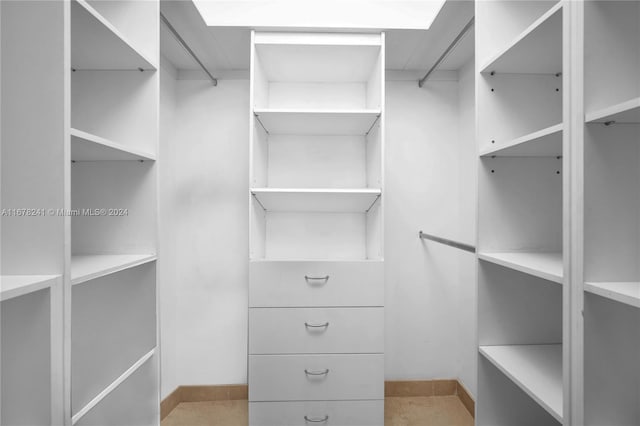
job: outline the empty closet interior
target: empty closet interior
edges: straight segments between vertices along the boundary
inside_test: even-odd
[[[0,249],[0,425],[158,425],[180,402],[222,398],[247,400],[248,425],[384,425],[385,399],[399,393],[436,398],[447,383],[477,426],[630,426],[640,422],[640,0],[343,1],[45,0],[0,2],[1,190]]]

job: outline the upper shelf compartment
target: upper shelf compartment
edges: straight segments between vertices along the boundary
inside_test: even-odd
[[[294,108],[317,109],[331,108],[352,109],[379,109],[382,102],[381,98],[383,79],[382,34],[309,34],[287,33],[257,33],[255,37],[255,49],[252,60],[254,79],[254,108]]]
[[[374,125],[380,114],[380,110],[346,110],[328,109],[324,110],[316,109],[255,109],[254,114],[266,131],[270,134],[320,135],[366,135]]]
[[[562,72],[562,4],[558,3],[550,9],[509,43],[501,50],[490,58],[481,69],[481,72],[542,74],[554,74]]]
[[[154,61],[144,54],[108,20],[85,0],[73,0],[71,4],[71,64],[73,69],[84,70],[156,70],[157,66]]]

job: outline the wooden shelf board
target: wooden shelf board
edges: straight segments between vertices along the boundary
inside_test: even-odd
[[[319,189],[311,188],[307,189],[291,188],[252,188],[251,192],[266,211],[276,211],[325,212],[366,212],[381,195],[381,189]]]
[[[72,285],[83,283],[98,278],[127,269],[157,260],[156,254],[123,254],[121,255],[73,255],[71,259],[71,281]]]
[[[553,74],[562,72],[562,46],[563,42],[562,31],[562,2],[559,2],[521,33],[503,49],[497,53],[481,68],[481,72],[542,74]]]
[[[4,301],[10,299],[31,293],[50,287],[57,283],[61,279],[60,275],[2,275],[0,278],[0,301]]]
[[[500,157],[554,157],[562,155],[562,150],[563,124],[557,124],[504,143],[496,145],[484,150],[480,154],[481,157],[499,156]]]
[[[158,68],[156,64],[133,46],[127,38],[85,0],[73,0],[71,4],[71,65],[73,69],[82,70],[154,70]]]
[[[640,308],[640,282],[585,282],[584,287],[585,291],[594,294],[625,304],[638,308]]]
[[[589,123],[598,122],[605,122],[614,121],[618,123],[640,123],[640,97],[638,97],[633,99],[617,104],[586,114],[585,122]]]
[[[555,418],[558,422],[562,423],[563,414],[563,385],[562,362],[562,344],[549,344],[547,345],[516,345],[494,346],[480,346],[479,351],[489,361]]]
[[[254,113],[269,133],[276,134],[321,135],[365,135],[374,124],[380,114],[380,110],[325,110],[303,109],[254,109]]]
[[[563,259],[561,253],[549,252],[480,252],[478,256],[482,260],[493,263],[544,279],[562,284],[563,280]]]
[[[71,159],[74,161],[92,161],[139,160],[155,161],[155,155],[138,150],[129,148],[114,142],[80,130],[73,128],[71,130]]]

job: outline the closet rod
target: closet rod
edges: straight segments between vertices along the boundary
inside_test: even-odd
[[[419,231],[419,238],[433,241],[450,246],[456,248],[473,253],[477,252],[476,251],[476,247],[466,244],[447,239],[435,236]]]
[[[164,15],[160,12],[160,17],[162,21],[166,26],[175,38],[182,46],[192,57],[198,64],[211,80],[213,85],[217,86],[218,82],[216,78],[212,75],[206,67],[200,60],[197,56],[175,29]]]
[[[449,54],[459,43],[473,26],[475,19],[473,16],[470,20],[438,59],[432,67],[428,71],[418,82],[419,87],[421,88],[429,77],[437,68],[444,60]]]

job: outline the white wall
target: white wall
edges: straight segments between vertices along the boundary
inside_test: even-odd
[[[419,230],[474,243],[475,169],[472,115],[472,72],[470,68],[462,93],[456,80],[430,82],[421,90],[415,81],[388,81],[387,86],[386,220],[385,252],[386,268],[386,376],[388,380],[401,379],[460,378],[475,393],[475,267],[471,255],[435,244],[422,242],[417,236]],[[177,385],[246,383],[247,321],[248,84],[247,80],[220,80],[217,88],[203,80],[178,80],[175,84],[175,108],[173,116],[171,137],[163,137],[162,165],[161,252],[165,266],[161,269],[163,309],[163,361],[172,363],[163,366],[163,397]],[[472,122],[461,125],[460,117],[466,117]],[[173,106],[163,101],[163,109]]]

